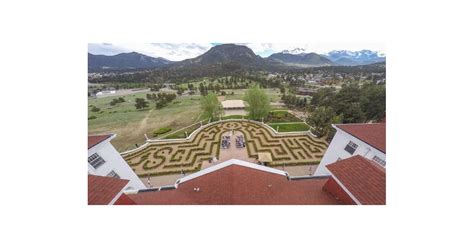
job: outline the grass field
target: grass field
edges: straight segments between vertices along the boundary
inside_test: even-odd
[[[126,101],[112,107],[109,103],[116,97],[112,96],[103,98],[89,99],[88,113],[89,117],[94,116],[97,118],[88,120],[89,134],[117,133],[117,137],[111,143],[120,151],[124,151],[135,147],[135,144],[141,144],[145,142],[144,134],[147,134],[149,138],[153,138],[153,132],[160,128],[167,127],[171,127],[173,131],[190,125],[200,120],[200,96],[187,96],[179,97],[162,109],[157,110],[151,101],[150,108],[143,110],[136,110],[134,105],[135,98],[146,98],[146,93],[139,93],[131,95],[123,96]],[[100,112],[92,112],[92,105],[100,108]]]
[[[277,130],[278,127],[278,132],[288,132],[303,131],[307,131],[311,128],[308,125],[302,122],[297,122],[299,123],[275,123],[269,124],[273,129]]]
[[[242,100],[244,96],[246,89],[227,89],[223,91],[226,91],[227,95],[225,96],[225,100]],[[275,88],[270,88],[268,89],[264,89],[270,99],[270,102],[277,102],[281,100],[281,94],[279,89]],[[234,95],[230,95],[231,92],[234,92]]]
[[[122,96],[126,101],[113,106],[110,105],[111,100],[119,96],[111,96],[100,98],[89,98],[88,105],[88,119],[89,134],[101,134],[116,133],[117,137],[111,142],[116,148],[120,152],[135,148],[135,144],[141,145],[145,142],[144,134],[153,139],[153,133],[160,128],[173,128],[165,135],[160,135],[156,137],[170,136],[166,138],[181,138],[185,136],[184,131],[177,133],[171,134],[172,132],[190,125],[201,120],[200,95],[186,96],[179,97],[162,109],[156,109],[153,102],[149,101],[150,105],[149,108],[142,110],[136,110],[135,105],[135,98],[146,98],[147,93],[143,92],[134,94]],[[238,89],[232,90],[225,90],[229,93],[234,90],[234,95],[227,95],[224,99],[243,99],[246,90]],[[265,89],[272,102],[278,102],[281,98],[279,89]],[[101,109],[97,112],[92,112],[93,106]],[[187,129],[189,135],[194,129]]]

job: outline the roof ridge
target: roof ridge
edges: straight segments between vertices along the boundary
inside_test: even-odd
[[[178,185],[184,182],[189,181],[196,178],[216,171],[230,166],[235,165],[258,170],[266,172],[288,177],[289,176],[287,172],[273,168],[237,159],[230,159],[215,165],[211,166],[199,171],[183,177],[177,180],[175,184],[176,185]]]

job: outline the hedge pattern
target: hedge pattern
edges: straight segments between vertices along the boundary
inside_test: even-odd
[[[273,162],[268,166],[279,166],[284,165],[288,166],[314,164],[319,163],[328,145],[326,141],[306,135],[276,135],[271,131],[262,125],[246,121],[228,121],[214,124],[205,128],[200,131],[189,141],[158,143],[151,144],[144,148],[129,154],[124,155],[124,158],[137,174],[141,177],[164,175],[195,172],[201,170],[202,162],[213,157],[219,157],[220,149],[220,139],[224,132],[235,130],[243,133],[246,143],[246,148],[249,156],[253,158],[258,158],[258,152],[268,152],[272,154]]]

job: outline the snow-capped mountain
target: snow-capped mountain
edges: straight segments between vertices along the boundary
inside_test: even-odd
[[[381,52],[368,50],[353,51],[343,50],[334,50],[324,55],[323,55],[331,60],[335,63],[341,65],[359,65],[375,63],[380,62],[385,62],[385,54]]]
[[[280,53],[287,54],[300,54],[305,53],[305,49],[303,48],[295,48],[291,50],[284,50]]]

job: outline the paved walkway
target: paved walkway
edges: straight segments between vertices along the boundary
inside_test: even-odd
[[[256,159],[250,158],[249,157],[246,148],[237,148],[236,145],[236,140],[238,135],[244,135],[240,132],[236,130],[233,136],[231,131],[230,131],[225,133],[222,135],[227,135],[231,136],[231,144],[229,148],[227,149],[222,148],[220,149],[220,153],[219,160],[215,162],[209,163],[208,161],[204,161],[202,165],[202,169],[215,165],[228,160],[231,159],[237,159],[249,162],[256,163]]]
[[[224,116],[235,115],[246,115],[247,113],[245,109],[227,109],[225,110],[224,111]]]
[[[177,179],[181,178],[183,176],[180,174],[175,174],[173,175],[167,175],[151,177],[150,179],[151,185],[151,187],[165,186],[168,185],[174,185]],[[140,178],[140,180],[144,183],[147,188],[151,188],[150,187],[148,183],[148,179],[146,178]]]

